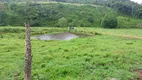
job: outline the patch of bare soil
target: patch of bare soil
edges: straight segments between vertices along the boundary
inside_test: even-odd
[[[142,70],[135,70],[134,73],[135,71],[138,77],[133,79],[128,79],[131,80],[142,80]]]
[[[139,78],[139,80],[142,80],[142,70],[136,70],[136,72]]]

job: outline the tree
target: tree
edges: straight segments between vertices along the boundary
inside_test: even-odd
[[[62,18],[58,20],[57,26],[60,27],[66,27],[67,26],[67,22],[68,23],[66,18],[62,17]]]
[[[137,8],[136,15],[138,18],[142,18],[142,8],[139,8],[138,10]]]
[[[108,28],[116,28],[117,26],[117,19],[114,14],[115,13],[109,13],[105,15],[104,20],[103,18],[101,25],[103,26],[101,27]]]
[[[2,26],[6,25],[6,18],[8,17],[6,13],[4,11],[0,10],[0,26]]]

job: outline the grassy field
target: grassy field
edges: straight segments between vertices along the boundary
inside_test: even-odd
[[[137,38],[142,39],[142,33],[141,29],[135,29],[137,28],[133,29],[109,29],[95,28],[78,28],[78,31],[86,31],[91,33],[95,33],[94,32],[106,35],[110,35],[124,37],[133,38]]]
[[[77,38],[72,40],[66,41],[57,41],[49,40],[51,41],[32,40],[32,53],[33,57],[32,76],[32,80],[109,80],[113,78],[119,80],[129,80],[131,79],[138,80],[138,77],[135,71],[135,70],[142,69],[142,50],[141,45],[142,47],[142,43],[141,36],[142,38],[142,33],[141,29],[111,29],[91,28],[78,28],[73,32],[90,34],[93,36],[87,37]],[[24,51],[25,39],[24,41],[25,35],[25,31],[24,27],[0,27],[0,80],[23,80],[24,66]],[[61,32],[65,32],[68,31],[64,28],[65,29],[57,28],[49,28],[41,27],[43,28],[35,27],[37,28],[32,28],[32,35],[36,35],[48,33]]]

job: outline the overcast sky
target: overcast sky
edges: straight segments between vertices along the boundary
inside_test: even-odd
[[[138,4],[142,3],[142,0],[130,0],[138,3],[140,3]]]

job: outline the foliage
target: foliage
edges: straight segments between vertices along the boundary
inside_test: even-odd
[[[3,33],[8,33],[6,32],[12,33],[16,33],[25,32],[25,29],[12,28],[2,28],[4,29],[0,29],[0,32]]]
[[[60,19],[64,17],[65,18],[67,19],[68,23],[74,25],[75,27],[82,26],[82,24],[85,28],[86,26],[90,27],[94,27],[100,25],[100,21],[101,19],[105,14],[105,12],[113,11],[107,8],[100,7],[96,7],[98,8],[91,6],[76,6],[72,5],[56,4],[53,3],[49,4],[31,4],[29,8],[28,6],[28,13],[26,13],[26,6],[23,4],[7,4],[8,10],[4,11],[8,16],[7,23],[6,25],[23,25],[25,21],[27,14],[29,14],[28,19],[31,24],[31,26],[50,26],[48,27],[55,26],[61,26],[63,25],[60,25]],[[89,25],[87,25],[83,24],[85,23]],[[67,25],[65,22],[66,25],[67,27]]]
[[[140,13],[142,12],[138,10],[141,9],[142,9],[142,6],[141,5],[131,1],[132,0],[66,0],[63,2],[76,3],[91,4],[101,5],[104,6],[112,8],[118,12],[119,13],[120,13],[131,16],[139,18],[141,18],[141,16],[139,16],[139,12]]]
[[[91,17],[89,19],[88,17],[88,21],[91,23],[94,23],[94,19]]]
[[[105,5],[112,8],[118,12],[119,13],[125,14],[126,15],[135,17],[140,18],[142,17],[138,14],[142,12],[138,10],[141,9],[142,9],[142,6],[139,4],[133,2],[129,0],[107,0],[107,2],[104,2]]]
[[[12,3],[4,3],[7,8],[7,10],[3,10],[2,12],[6,15],[1,18],[1,25],[21,26],[23,26],[24,22],[28,19],[32,27],[33,26],[44,26],[51,27],[60,26],[59,24],[58,26],[59,20],[59,19],[63,18],[63,17],[67,19],[67,26],[82,27],[99,27],[101,26],[101,22],[105,15],[109,12],[116,12],[117,10],[118,14],[117,15],[126,17],[132,21],[135,21],[133,22],[129,22],[124,20],[126,19],[119,18],[118,23],[119,27],[128,28],[135,27],[142,22],[138,19],[136,17],[142,18],[142,12],[141,8],[138,4],[129,2],[130,1],[117,1],[111,0],[113,1],[108,0],[107,2],[104,2],[104,0],[96,0],[95,4],[98,4],[98,5],[89,5],[90,3],[87,3],[88,5],[84,4],[78,4],[62,3],[43,3],[31,3],[28,8],[25,5],[24,3],[18,3],[20,4]],[[28,11],[28,13],[26,11],[26,7],[27,9]],[[1,17],[4,14],[0,14]],[[99,4],[101,2],[104,4]],[[29,15],[27,19],[27,13],[28,15]],[[132,7],[133,7],[133,11],[132,12]],[[104,5],[102,6],[98,6],[100,5]],[[110,9],[113,8],[114,10]],[[109,6],[111,8],[108,8]],[[69,0],[71,1],[73,0]],[[131,6],[132,4],[133,6]],[[107,5],[108,7],[106,7]],[[121,23],[123,24],[120,24]]]
[[[141,19],[137,19],[137,20],[133,18],[129,18],[126,16],[118,16],[117,19],[118,23],[118,27],[121,28],[142,28],[137,26],[137,25],[141,24],[141,22],[142,24]]]
[[[102,21],[102,26],[105,28],[116,28],[117,26],[117,19],[114,15],[113,13],[108,13],[108,15],[107,13]]]
[[[142,8],[138,8],[140,9],[137,9],[136,15],[140,18],[142,19]]]
[[[6,21],[8,16],[4,11],[0,10],[0,26],[3,26],[7,24],[7,22]]]
[[[95,2],[97,0],[49,0],[52,1],[62,2],[73,3],[78,3],[87,4],[91,4]]]
[[[62,17],[62,18],[58,20],[57,27],[67,27],[67,25],[68,23],[66,18]]]

